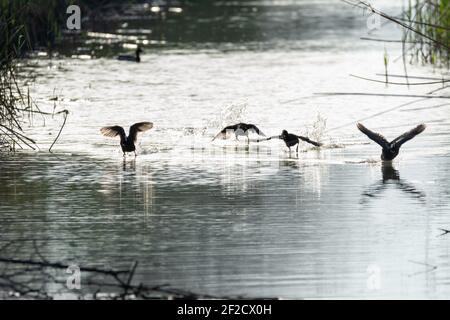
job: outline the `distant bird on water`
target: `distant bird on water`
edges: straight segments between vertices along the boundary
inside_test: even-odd
[[[358,123],[357,126],[360,131],[366,135],[372,140],[381,146],[382,150],[381,159],[385,161],[391,161],[399,154],[400,148],[404,143],[412,139],[417,135],[421,133],[425,130],[426,126],[425,124],[421,124],[409,131],[401,135],[395,139],[390,142],[384,137],[380,134],[373,132],[362,125],[363,124]]]
[[[135,51],[135,55],[120,55],[118,56],[118,60],[123,61],[140,62],[141,62],[140,54],[142,53],[142,50],[139,45]]]
[[[300,140],[311,144],[318,147],[322,146],[322,144],[311,140],[307,137],[297,135],[293,134],[287,132],[287,130],[283,130],[281,135],[280,136],[276,136],[270,137],[264,140],[270,140],[274,138],[277,138],[283,140],[288,148],[289,148],[289,152],[291,152],[291,147],[297,145],[296,152],[298,153],[299,144]]]
[[[137,140],[137,134],[140,132],[144,132],[151,129],[153,127],[153,123],[149,122],[139,122],[141,123],[136,123],[130,127],[129,134],[127,137],[124,128],[120,126],[116,126],[104,127],[100,130],[103,135],[109,137],[113,137],[120,136],[120,145],[122,149],[124,156],[126,152],[134,152],[136,157],[136,149],[135,144]]]
[[[247,138],[247,142],[249,143],[250,141],[248,135],[251,132],[255,133],[261,136],[265,136],[265,135],[259,128],[252,124],[241,123],[237,123],[239,124],[231,125],[226,127],[215,136],[212,141],[216,139],[226,139],[227,137],[227,133],[231,133],[235,135],[236,140],[240,140],[237,138],[240,136],[246,136]]]

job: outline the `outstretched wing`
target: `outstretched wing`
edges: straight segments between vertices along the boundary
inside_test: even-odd
[[[105,136],[110,137],[115,137],[119,135],[120,135],[121,142],[122,140],[123,142],[126,138],[125,132],[122,126],[111,126],[109,127],[104,127],[100,129],[101,133]]]
[[[264,141],[268,141],[274,139],[281,139],[281,136],[272,136],[270,137],[261,139],[257,139],[256,142],[259,142],[257,143]]]
[[[231,125],[226,127],[215,136],[212,140],[213,142],[216,139],[226,139],[226,135],[228,130],[236,131],[237,125]]]
[[[149,122],[139,122],[141,123],[136,123],[130,127],[129,136],[130,139],[134,142],[136,142],[137,138],[137,134],[140,132],[144,132],[150,130],[152,127],[153,129],[153,123]]]
[[[298,138],[303,141],[311,144],[318,147],[322,146],[324,144],[310,140],[308,137],[298,136],[297,134],[297,138]]]
[[[259,128],[252,124],[249,124],[248,126],[248,130],[249,130],[258,134],[258,135],[265,136],[265,135]]]
[[[426,126],[425,124],[421,124],[419,125],[413,129],[403,134],[392,141],[391,144],[400,147],[401,145],[415,137],[417,135],[421,133],[425,130]]]
[[[374,132],[370,130],[365,127],[360,123],[358,123],[357,126],[359,130],[372,140],[384,148],[389,148],[389,142],[380,134]]]

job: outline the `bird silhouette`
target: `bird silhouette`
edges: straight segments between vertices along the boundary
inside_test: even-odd
[[[368,129],[360,123],[357,124],[358,129],[372,140],[381,146],[382,150],[381,159],[385,161],[392,161],[399,154],[400,148],[404,143],[412,139],[417,135],[421,133],[425,130],[426,126],[425,124],[421,124],[409,131],[401,135],[395,139],[390,142],[386,140],[386,138],[380,134],[374,132]]]
[[[239,124],[231,125],[226,127],[215,136],[212,141],[216,139],[226,139],[228,133],[231,133],[235,135],[236,140],[240,140],[237,138],[240,136],[246,136],[247,138],[247,142],[249,143],[250,141],[248,136],[249,132],[252,132],[257,134],[261,136],[265,136],[265,135],[259,128],[252,124],[241,123],[237,123]]]
[[[141,62],[140,54],[143,52],[141,48],[138,46],[135,52],[135,55],[120,55],[118,56],[118,60],[122,61],[126,61],[137,62],[137,63]]]
[[[264,140],[270,140],[275,138],[283,140],[288,148],[289,148],[289,152],[291,152],[291,147],[297,145],[296,151],[298,154],[299,144],[300,140],[301,140],[308,143],[318,147],[322,146],[322,144],[311,140],[307,137],[297,135],[290,133],[287,132],[287,130],[283,130],[281,135],[280,136],[276,136],[270,137]]]
[[[149,122],[139,122],[141,123],[136,123],[131,126],[129,130],[129,135],[127,136],[123,127],[119,126],[114,126],[104,127],[100,130],[103,135],[109,137],[113,137],[120,136],[120,145],[122,149],[124,156],[126,152],[134,152],[136,157],[136,148],[135,144],[137,140],[137,134],[140,132],[144,132],[151,129],[153,127],[153,123]]]

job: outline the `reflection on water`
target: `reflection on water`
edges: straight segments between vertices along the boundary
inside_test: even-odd
[[[426,194],[416,188],[413,184],[406,181],[400,179],[400,175],[399,171],[394,168],[392,162],[383,162],[381,166],[382,175],[382,179],[378,182],[374,183],[368,190],[363,193],[363,196],[367,198],[363,200],[363,203],[367,201],[371,198],[375,198],[380,196],[383,191],[392,186],[402,191],[406,194],[420,201],[425,201]]]
[[[359,36],[366,35],[366,20],[340,2],[278,1],[213,2],[207,10],[175,12],[160,21],[152,18],[109,21],[75,49],[67,46],[68,54],[100,51],[103,58],[90,60],[62,58],[30,61],[24,68],[34,71],[36,78],[29,91],[42,110],[69,109],[68,121],[51,155],[44,152],[0,156],[0,242],[36,239],[46,242],[40,253],[50,261],[61,260],[86,265],[110,266],[119,269],[128,268],[132,261],[140,261],[135,280],[151,285],[168,284],[180,288],[219,296],[228,295],[305,298],[363,297],[449,298],[449,237],[438,237],[440,228],[449,229],[450,127],[448,106],[427,110],[437,104],[430,99],[411,106],[417,109],[412,113],[393,108],[412,101],[407,98],[333,96],[319,97],[315,92],[348,91],[411,94],[407,87],[387,87],[347,77],[349,73],[364,75],[384,72],[383,55],[385,44],[371,42],[356,46]],[[302,143],[299,154],[289,154],[283,141],[210,143],[213,136],[226,125],[241,122],[255,123],[268,136],[279,134],[284,129],[303,136],[314,131],[318,113],[327,120],[326,134],[320,138],[328,146],[317,151]],[[367,126],[390,135],[425,121],[428,130],[406,145],[392,166],[379,164],[379,147],[368,142],[353,125],[341,126],[366,117]],[[156,127],[139,137],[138,157],[122,158],[117,141],[100,136],[99,128],[109,125],[127,125],[141,121],[152,121]],[[36,119],[26,132],[46,151],[61,126],[60,117],[47,118],[44,126]],[[111,57],[139,42],[146,48],[140,64],[118,62]],[[375,290],[367,285],[368,270],[380,270],[380,290]],[[34,248],[25,240],[21,251],[8,253],[27,258]],[[402,62],[390,65],[390,73],[403,73]],[[390,55],[401,54],[401,49],[386,43]],[[134,35],[139,29],[139,38],[119,38],[116,34]],[[388,115],[373,117],[376,112],[393,109]],[[433,72],[412,67],[411,74]],[[58,102],[48,101],[57,93]],[[424,93],[436,88],[421,87]],[[387,32],[383,37],[398,36]]]
[[[442,297],[449,293],[448,280],[448,247],[443,237],[436,237],[440,228],[448,225],[445,214],[450,204],[445,194],[447,187],[436,178],[449,179],[448,171],[443,169],[447,158],[434,158],[434,168],[429,168],[426,161],[401,162],[403,179],[392,166],[382,166],[383,178],[373,175],[369,165],[335,163],[316,158],[292,159],[285,153],[276,161],[266,154],[239,152],[228,150],[219,158],[209,158],[186,155],[177,161],[147,158],[104,160],[78,155],[63,155],[31,154],[2,158],[0,182],[1,241],[28,239],[46,241],[40,252],[50,260],[72,261],[81,264],[127,268],[132,261],[140,261],[136,280],[151,284],[168,283],[176,287],[217,295],[276,296],[299,298],[310,297]],[[372,291],[367,286],[367,267],[377,265],[381,271],[382,283],[380,291]],[[377,189],[381,183],[386,188],[375,192],[377,201],[360,203],[361,189],[375,180]],[[32,244],[25,243],[20,251],[13,254],[27,257],[33,250]],[[422,263],[438,266],[433,272],[420,273],[425,270]],[[425,193],[430,195],[426,201],[416,201],[425,197]]]
[[[347,37],[356,31],[361,20],[360,15],[356,15],[346,6],[331,0],[318,2],[305,0],[281,1],[264,0],[258,1],[212,1],[203,1],[173,2],[150,5],[146,4],[122,5],[106,7],[91,22],[86,22],[84,26],[92,31],[88,33],[88,40],[82,43],[76,43],[79,47],[77,51],[78,55],[85,53],[89,55],[110,55],[121,47],[127,48],[136,43],[153,48],[191,49],[206,48],[226,51],[243,50],[255,50],[285,47],[292,50],[290,46],[286,47],[286,40],[301,48],[301,41],[313,41],[317,47],[326,47],[340,37]],[[69,51],[67,45],[61,50],[72,55],[74,50]],[[320,42],[315,41],[319,37],[324,40]],[[100,17],[107,18],[104,22]]]

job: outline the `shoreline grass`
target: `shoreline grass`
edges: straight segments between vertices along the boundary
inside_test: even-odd
[[[414,0],[410,0],[408,4],[408,8],[403,15],[402,20],[414,27],[417,32],[408,32],[406,29],[404,39],[415,42],[411,47],[410,60],[412,62],[444,66],[450,69],[450,0]],[[426,35],[430,38],[436,40],[431,42],[424,41],[424,37],[420,36],[420,34]]]
[[[20,85],[16,79],[17,70],[16,68],[18,60],[25,57],[26,53],[39,48],[44,48],[50,52],[62,38],[62,28],[67,18],[66,10],[69,5],[77,3],[81,5],[89,4],[91,1],[51,0],[39,0],[35,1],[29,0],[0,0],[0,151],[14,151],[18,148],[22,149],[29,148],[35,150],[35,141],[25,136],[22,126],[24,116],[32,117],[35,113],[41,113],[30,96]]]

